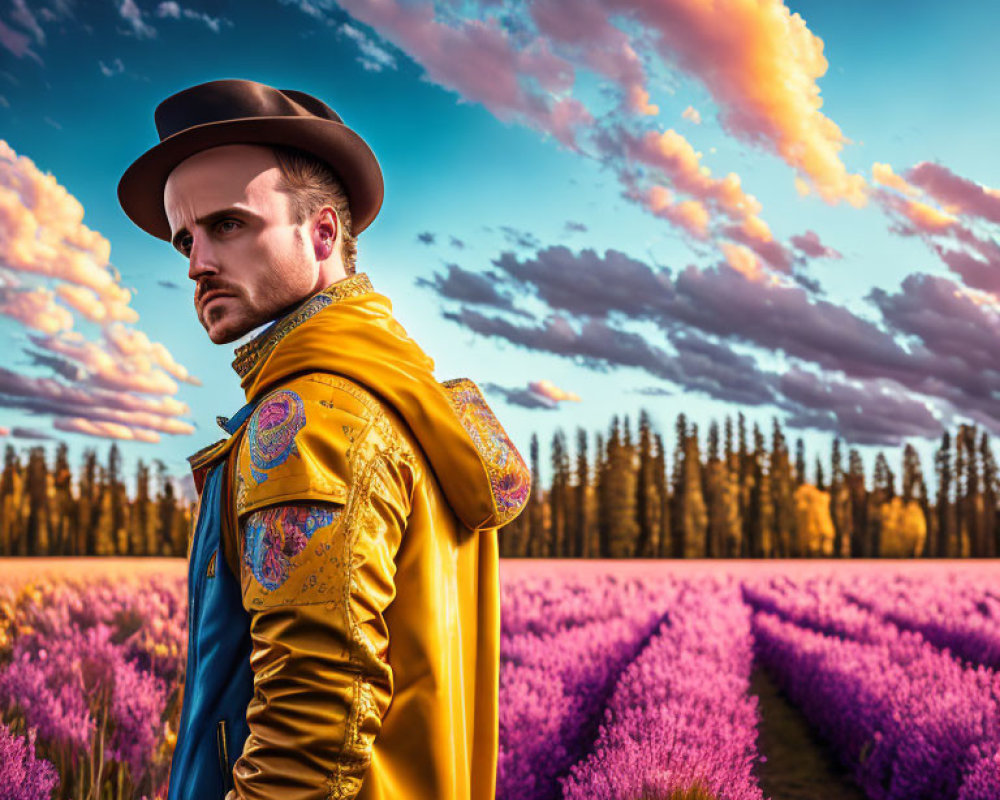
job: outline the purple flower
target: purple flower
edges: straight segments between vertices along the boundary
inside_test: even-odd
[[[13,734],[5,724],[0,723],[0,794],[7,800],[48,800],[59,783],[59,778],[55,767],[45,759],[36,757],[35,750],[36,733],[34,729],[29,729],[27,738]]]

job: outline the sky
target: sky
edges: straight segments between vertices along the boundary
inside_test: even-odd
[[[195,83],[241,77],[313,94],[331,106],[373,149],[384,173],[385,197],[379,216],[358,239],[358,263],[408,332],[434,360],[437,379],[473,378],[525,458],[534,432],[545,460],[554,430],[605,432],[614,413],[635,423],[643,407],[672,451],[676,414],[684,412],[705,443],[710,422],[741,412],[770,438],[772,416],[780,420],[791,449],[803,437],[811,476],[817,455],[827,471],[833,437],[859,450],[869,471],[880,448],[899,476],[904,443],[917,447],[929,485],[933,485],[933,454],[943,432],[965,421],[992,435],[1000,429],[1000,164],[996,144],[1000,99],[994,72],[997,4],[652,0],[443,1],[279,0],[258,2],[2,0],[0,16],[0,439],[20,449],[66,441],[74,466],[85,448],[119,443],[128,476],[137,460],[161,459],[177,477],[187,474],[187,456],[224,435],[215,422],[244,404],[230,345],[213,345],[197,320],[186,259],[130,222],[117,202],[117,181],[132,161],[158,141],[152,113],[162,99]]]

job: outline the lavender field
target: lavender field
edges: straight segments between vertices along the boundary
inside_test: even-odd
[[[1000,797],[1000,572],[993,561],[599,561],[503,560],[501,568],[503,607],[498,800],[584,800],[870,798],[874,800],[991,800]],[[10,559],[0,562],[0,798],[164,798],[179,711],[186,650],[185,563],[177,559]]]

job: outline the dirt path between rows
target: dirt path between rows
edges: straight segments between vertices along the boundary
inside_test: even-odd
[[[758,750],[768,760],[759,764],[757,772],[765,797],[774,800],[866,800],[865,795],[838,761],[827,745],[812,732],[802,713],[787,700],[764,669],[757,667],[752,671],[750,691],[760,698],[760,714]]]

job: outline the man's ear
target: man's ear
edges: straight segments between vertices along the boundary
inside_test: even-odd
[[[333,253],[339,230],[339,220],[335,211],[331,206],[325,206],[321,210],[313,230],[313,242],[317,260],[322,261],[327,259]]]

